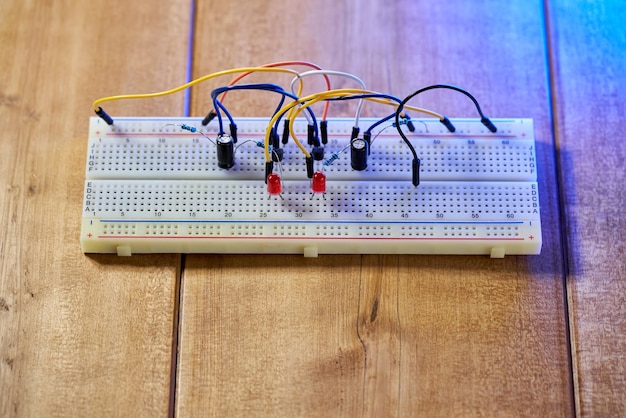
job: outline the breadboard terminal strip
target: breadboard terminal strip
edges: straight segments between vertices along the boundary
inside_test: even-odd
[[[98,104],[106,101],[145,95],[112,96],[93,104],[98,116],[90,119],[81,236],[83,252],[128,255],[135,253],[293,253],[315,258],[319,254],[355,253],[402,254],[484,254],[499,258],[507,254],[538,254],[542,247],[533,122],[529,119],[486,119],[482,113],[480,118],[448,118],[430,111],[427,118],[408,117],[408,111],[417,112],[422,109],[405,105],[412,96],[402,101],[361,88],[355,93],[338,93],[330,88],[305,100],[298,85],[308,73],[295,73],[291,86],[293,93],[283,96],[273,116],[233,118],[220,100],[235,87],[276,92],[280,86],[267,84],[240,85],[237,80],[212,92],[214,109],[205,117],[109,117]],[[326,117],[328,103],[352,96],[358,100],[356,117]],[[363,118],[358,114],[369,96],[394,112],[384,118]],[[319,75],[335,75],[340,72],[313,70]],[[323,108],[321,121],[315,116]]]

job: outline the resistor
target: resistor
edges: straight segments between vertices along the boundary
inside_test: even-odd
[[[330,156],[331,157],[323,162],[324,166],[328,166],[338,159],[339,158],[339,154],[338,153],[334,153]]]
[[[181,129],[189,131],[193,133],[194,133],[198,130],[194,127],[186,124],[182,124],[180,125]]]
[[[397,125],[394,121],[392,124],[392,127],[397,127],[399,125],[408,125],[408,120],[406,119],[401,119]]]

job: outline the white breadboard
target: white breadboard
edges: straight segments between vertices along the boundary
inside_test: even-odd
[[[475,119],[452,119],[457,131],[451,134],[435,119],[413,120],[417,131],[407,134],[422,161],[419,187],[411,183],[411,155],[394,128],[385,129],[373,141],[366,170],[356,171],[351,168],[349,149],[328,166],[316,161],[315,171],[323,170],[327,177],[327,192],[312,194],[303,155],[291,140],[284,148],[284,161],[273,170],[283,178],[282,196],[269,195],[264,180],[265,169],[264,150],[255,144],[263,140],[267,119],[237,118],[238,140],[234,166],[228,170],[218,168],[215,145],[201,135],[180,129],[181,124],[202,128],[199,118],[116,118],[113,127],[94,116],[90,122],[81,239],[83,252],[130,254],[140,253],[298,253],[310,256],[326,253],[483,254],[499,257],[509,254],[538,254],[542,246],[533,124],[531,119],[492,119],[498,130],[494,135]],[[349,144],[353,119],[329,119],[325,160]],[[295,123],[300,138],[306,142],[306,124],[305,120]],[[213,141],[216,136],[216,122],[203,130]],[[363,131],[376,120],[362,119],[360,123]]]

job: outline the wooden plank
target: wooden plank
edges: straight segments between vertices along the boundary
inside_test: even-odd
[[[626,275],[626,218],[623,211],[626,200],[626,172],[625,168],[626,148],[621,134],[626,116],[626,79],[624,72],[626,61],[626,32],[624,25],[626,9],[622,1],[595,2],[554,0],[550,4],[551,37],[553,44],[555,115],[558,144],[568,257],[568,288],[574,359],[577,409],[581,416],[626,416],[626,410]]]
[[[362,379],[363,350],[357,334],[356,321],[358,298],[360,256],[335,256],[318,259],[304,259],[300,256],[221,256],[187,256],[182,285],[180,352],[177,397],[177,412],[178,416],[221,415],[221,411],[237,417],[261,413],[270,416],[300,416],[304,415],[337,416],[355,411],[363,403],[361,390],[355,391],[353,385]]]
[[[535,118],[545,244],[541,256],[493,260],[481,257],[378,256],[333,256],[311,261],[292,256],[253,256],[187,257],[182,292],[181,338],[176,406],[180,416],[254,412],[264,415],[414,415],[416,411],[425,416],[478,415],[569,415],[572,410],[562,266],[555,181],[541,6],[518,1],[495,5],[485,2],[420,5],[406,0],[389,4],[354,1],[343,2],[317,1],[304,12],[289,7],[285,1],[265,1],[239,8],[206,1],[199,6],[194,72],[196,76],[219,69],[303,57],[333,69],[351,71],[366,79],[372,88],[403,95],[428,83],[444,82],[462,85],[475,93],[489,116]],[[454,116],[475,116],[470,102],[446,92],[415,101]],[[228,99],[236,115],[257,115],[265,99],[242,94]],[[193,98],[192,113],[203,114],[209,109],[208,91]],[[369,114],[380,114],[380,109],[369,108]]]
[[[447,260],[402,257],[400,261],[399,296],[399,320],[401,327],[402,354],[400,364],[402,388],[401,393],[402,416],[416,410],[427,411],[427,415],[446,416],[535,416],[539,415],[566,416],[571,414],[570,391],[562,313],[555,306],[562,297],[561,289],[545,284],[552,274],[535,260],[517,257],[486,263],[482,260],[457,257]]]
[[[179,256],[168,255],[122,258],[115,256],[88,256],[81,253],[79,241],[88,120],[92,114],[91,101],[99,96],[123,92],[159,90],[184,81],[189,1],[183,0],[146,7],[123,1],[93,3],[66,1],[47,2],[9,1],[0,2],[0,69],[0,260],[0,416],[156,416],[168,413],[172,335]],[[156,108],[148,103],[118,104],[106,108],[112,114],[129,113],[182,112],[182,97],[161,101]]]

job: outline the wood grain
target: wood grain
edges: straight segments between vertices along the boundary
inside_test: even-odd
[[[360,256],[338,256],[312,260],[294,256],[260,256],[187,256],[182,287],[180,354],[178,381],[177,412],[179,416],[218,415],[247,416],[251,415],[286,416],[316,415],[321,416],[338,416],[357,410],[363,402],[361,390],[363,353],[356,326],[359,284]]]
[[[135,90],[151,91],[184,81],[189,2],[182,0],[144,7],[123,1],[93,3],[66,1],[0,1],[0,168],[0,357],[0,416],[165,416],[168,407],[175,294],[179,255],[143,256],[125,259],[114,256],[86,256],[80,250],[79,239],[88,119],[92,114],[91,101],[99,96]],[[120,104],[106,109],[112,114],[150,114],[182,111],[182,97],[160,101],[155,109],[146,103]]]
[[[550,3],[551,31],[553,50],[555,113],[560,162],[565,230],[568,253],[568,287],[573,344],[577,408],[581,416],[626,416],[626,411],[626,222],[623,209],[626,202],[626,148],[622,135],[626,114],[626,54],[626,31],[624,27],[626,8],[623,2],[611,1],[601,3],[555,0]]]
[[[573,411],[564,300],[564,289],[556,186],[541,5],[518,1],[495,5],[490,1],[417,4],[406,0],[392,3],[314,1],[304,10],[289,7],[287,2],[264,0],[238,9],[209,0],[198,5],[194,76],[225,68],[291,59],[307,59],[330,68],[355,72],[369,82],[370,87],[402,95],[428,83],[447,82],[470,88],[491,117],[534,117],[537,138],[544,245],[541,256],[494,259],[479,257],[379,256],[323,256],[317,261],[291,256],[187,256],[182,290],[177,409],[180,416],[232,414],[338,416],[450,415],[569,416]],[[450,94],[433,94],[423,98],[435,109],[444,109],[449,116],[474,116],[470,103]],[[244,95],[229,99],[236,115],[259,115],[266,99]],[[208,91],[193,95],[192,113],[203,114],[209,109]]]

